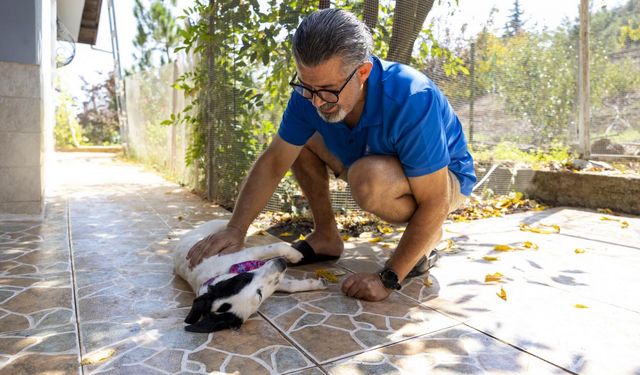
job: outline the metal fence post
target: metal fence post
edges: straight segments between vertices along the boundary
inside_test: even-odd
[[[590,88],[589,81],[590,77],[589,70],[589,0],[580,0],[580,27],[579,50],[578,92],[578,126],[579,148],[580,157],[584,159],[588,159],[591,153],[590,146]]]

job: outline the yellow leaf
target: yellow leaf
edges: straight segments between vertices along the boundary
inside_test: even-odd
[[[502,281],[501,279],[504,275],[498,272],[497,272],[493,274],[487,274],[485,277],[485,283],[494,282],[498,282]]]
[[[547,209],[548,207],[544,205],[538,205],[532,209],[534,210],[532,211],[542,211]]]
[[[315,271],[315,273],[316,277],[321,278],[322,278],[328,281],[328,282],[335,283],[339,280],[338,279],[334,273],[329,270],[325,269],[319,269]]]
[[[428,277],[423,280],[423,285],[427,287],[431,287],[433,283],[429,277]]]
[[[302,234],[300,234],[298,239],[301,240],[305,240],[306,237]]]
[[[611,209],[605,208],[601,208],[597,209],[597,212],[607,214],[613,214],[613,211]]]
[[[629,227],[629,223],[626,221],[622,221],[621,224],[621,228],[627,228]]]
[[[483,259],[487,261],[495,261],[499,260],[499,257],[493,256],[484,256]]]
[[[391,245],[387,243],[383,243],[381,246],[384,248],[389,248],[390,246]]]
[[[505,290],[501,286],[501,289],[499,293],[496,293],[496,295],[505,301],[507,301],[507,294]]]
[[[351,237],[347,234],[343,234],[341,238],[342,238],[343,241],[348,241],[350,238]]]
[[[532,248],[537,250],[539,247],[538,245],[529,241],[525,241],[523,244],[525,248]]]
[[[580,248],[576,248],[578,249],[575,249],[575,253],[580,254],[585,253],[585,250]]]
[[[377,227],[380,232],[385,234],[389,234],[394,232],[394,231],[391,227],[387,226],[383,226],[379,225]]]
[[[398,233],[402,233],[405,232],[406,228],[398,228],[397,231]]]
[[[262,236],[266,235],[266,234],[265,230],[260,230],[255,234],[258,235]]]
[[[574,307],[582,309],[588,308],[588,306],[581,304],[575,304]]]
[[[113,356],[116,352],[115,349],[110,348],[108,349],[103,349],[88,355],[83,358],[80,365],[92,365],[97,364],[106,360]]]
[[[283,232],[279,234],[281,235],[279,236],[288,237],[293,236],[293,233],[289,232]]]
[[[376,237],[369,239],[368,242],[372,243],[376,243],[382,241],[382,238],[380,237]]]
[[[521,225],[520,223],[520,230],[523,231],[527,231],[540,234],[547,234],[558,233],[560,229],[558,225],[554,226],[554,230],[557,226],[557,230],[553,231],[547,230],[540,228],[536,227],[532,227],[526,224],[522,223]]]
[[[495,245],[494,248],[494,250],[499,251],[509,251],[514,250],[511,246],[507,245]]]
[[[599,220],[604,221],[620,221],[619,219],[611,218],[603,216],[599,218],[601,219]]]

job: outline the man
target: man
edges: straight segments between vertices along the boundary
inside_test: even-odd
[[[338,9],[326,9],[312,13],[302,21],[294,36],[293,49],[297,72],[290,84],[294,89],[277,134],[268,148],[258,159],[250,171],[238,198],[233,214],[226,229],[203,240],[189,251],[192,267],[213,254],[234,252],[241,249],[249,226],[265,205],[287,170],[291,168],[309,202],[315,223],[314,231],[302,242],[295,245],[305,256],[303,263],[338,258],[344,249],[330,204],[327,166],[337,177],[347,180],[355,201],[364,209],[391,223],[409,223],[397,248],[380,273],[357,273],[346,278],[341,289],[347,296],[372,301],[384,300],[410,274],[419,273],[421,265],[440,239],[442,232],[441,227],[448,213],[458,207],[475,182],[472,158],[468,151],[461,125],[446,98],[428,78],[414,69],[400,64],[383,61],[372,55],[372,37],[367,27],[352,14]]]

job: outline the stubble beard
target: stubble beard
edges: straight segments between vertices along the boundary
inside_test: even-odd
[[[349,113],[337,104],[325,104],[319,108],[317,108],[317,112],[320,117],[325,121],[329,123],[337,123],[343,121],[346,116]],[[338,106],[338,110],[334,112],[330,113],[325,113],[320,110],[323,109],[327,109],[334,106]]]

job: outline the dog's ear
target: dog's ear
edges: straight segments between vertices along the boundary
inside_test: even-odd
[[[203,319],[194,324],[185,327],[185,330],[191,332],[204,333],[208,333],[231,328],[236,329],[242,325],[243,321],[236,315],[232,313],[224,313],[222,314],[206,314]]]
[[[210,311],[213,300],[212,297],[205,294],[196,298],[193,303],[190,311],[184,321],[185,323],[189,324],[193,324],[197,322],[200,318],[202,316],[210,313]]]

